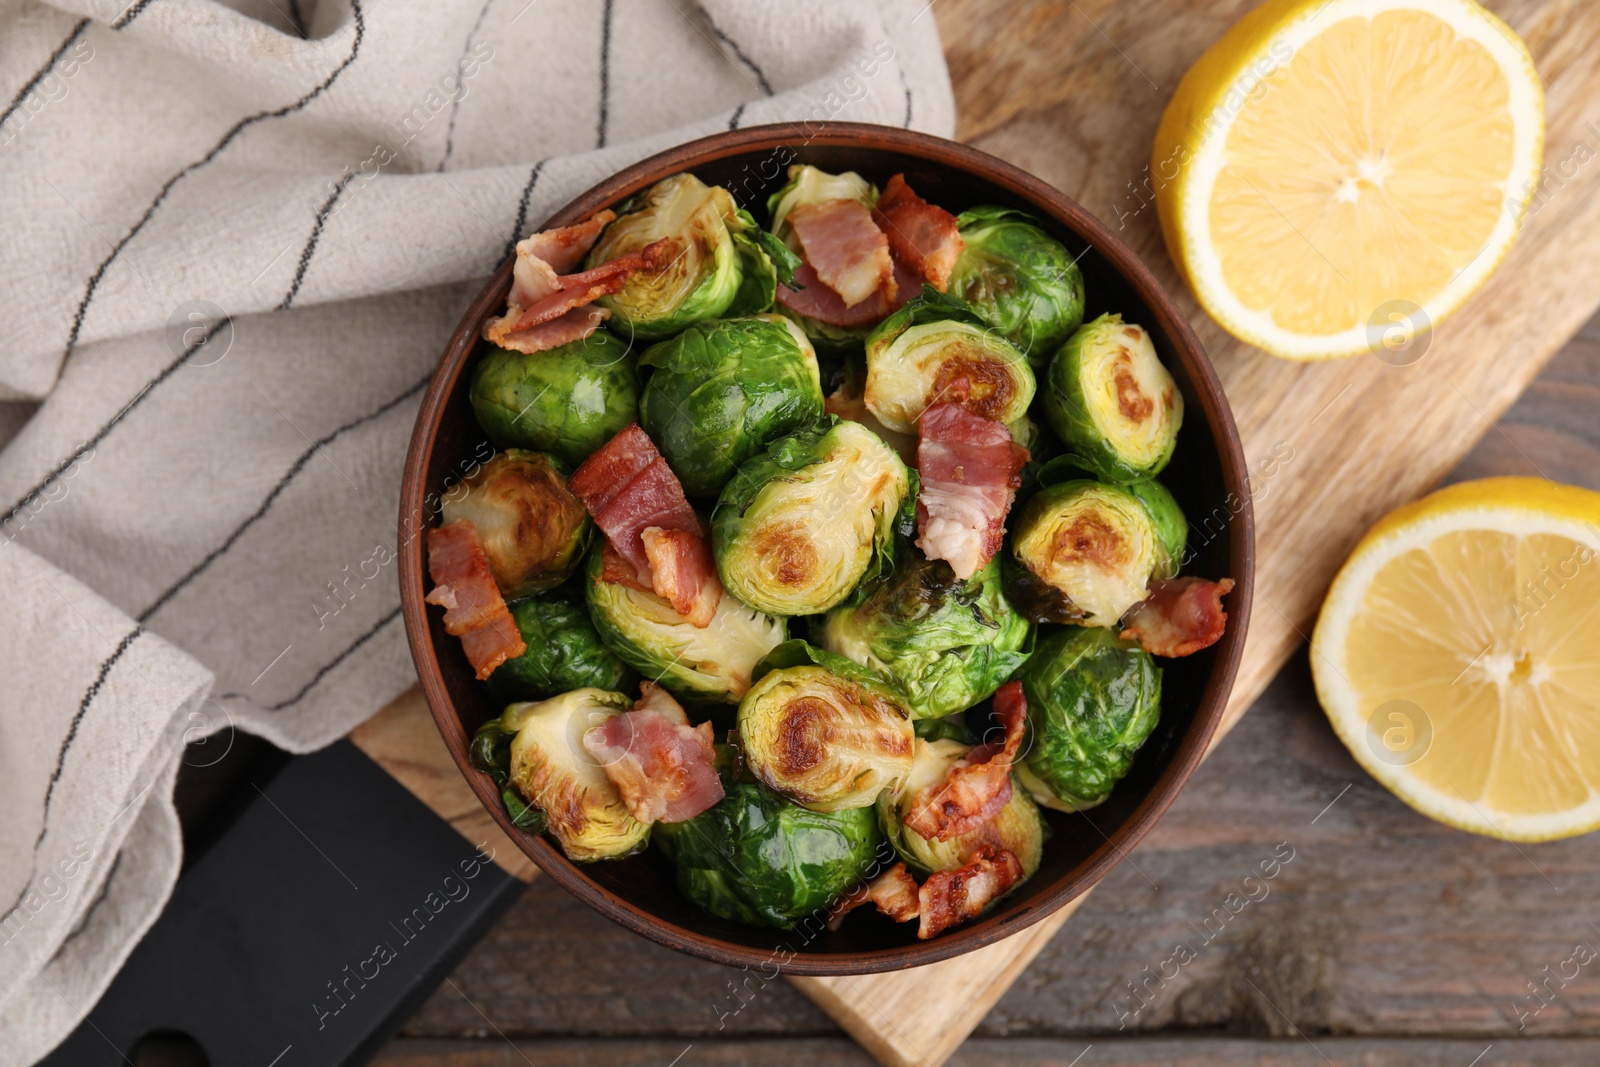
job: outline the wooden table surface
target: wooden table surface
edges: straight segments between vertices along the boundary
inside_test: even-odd
[[[1102,883],[993,1010],[951,1063],[1124,1064],[1564,1064],[1600,1062],[1600,924],[1595,898],[1600,838],[1520,848],[1447,830],[1411,813],[1362,773],[1334,738],[1312,697],[1303,648],[1197,774],[1156,831]],[[830,1019],[786,982],[770,982],[736,1012],[729,971],[675,954],[622,931],[541,879],[380,1055],[379,1064],[871,1064]],[[1215,0],[1150,19],[1147,3],[1059,0],[936,0],[962,119],[957,135],[1039,173],[1100,214],[1165,278],[1170,268],[1132,177],[1169,88],[1160,86],[1255,0]],[[1563,351],[1460,465],[1454,478],[1518,472],[1600,487],[1600,318]],[[1228,386],[1268,406],[1238,413],[1261,443],[1283,427],[1298,428],[1333,394],[1351,410],[1339,429],[1354,477],[1374,477],[1371,452],[1411,447],[1459,457],[1462,447],[1423,432],[1424,412],[1409,429],[1363,424],[1363,401],[1408,385],[1358,361],[1300,372],[1227,342],[1212,325],[1195,320]],[[1580,63],[1595,14],[1561,0],[1496,0],[1535,45],[1552,95],[1584,109],[1600,101],[1594,64]],[[1524,293],[1517,308],[1481,306],[1454,324],[1501,345],[1530,313],[1565,337],[1593,308],[1594,280]],[[1568,263],[1593,257],[1561,246],[1596,230],[1587,189],[1558,199],[1507,272],[1550,254]],[[1275,573],[1277,618],[1260,610],[1251,640],[1291,648],[1328,575]],[[1498,412],[1528,377],[1480,359],[1455,391],[1480,411]],[[1293,566],[1282,539],[1325,536],[1286,492],[1270,508],[1273,567]],[[1415,493],[1449,464],[1418,464],[1367,495],[1372,500]],[[1264,895],[1241,884],[1264,858],[1283,863]],[[1578,945],[1593,945],[1596,960],[1560,979]],[[1223,902],[1248,891],[1259,897],[1233,915]]]

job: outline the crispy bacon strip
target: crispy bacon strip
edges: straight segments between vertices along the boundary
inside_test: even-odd
[[[723,592],[706,539],[697,532],[648,527],[642,531],[641,537],[652,580],[653,592],[671,603],[676,611],[699,629],[710,625]]]
[[[958,578],[965,580],[985,566],[1002,545],[1006,518],[1021,481],[1021,470],[1030,457],[1028,451],[1015,443],[1006,425],[972,412],[958,402],[944,402],[927,407],[919,418],[917,464],[921,485],[917,507],[919,538],[917,544],[928,558],[947,560]]]
[[[692,728],[681,706],[661,687],[647,681],[641,683],[641,697],[628,712],[611,717],[584,733],[582,746],[597,759],[633,817],[643,823],[683,821],[706,810],[722,799],[725,793],[714,767],[713,727],[708,721]]]
[[[659,270],[674,255],[673,242],[665,238],[634,254],[617,258],[587,272],[570,273],[594,244],[604,226],[616,217],[609,209],[573,226],[556,228],[531,235],[517,244],[512,286],[505,315],[485,323],[482,336],[498,346],[531,354],[587,337],[610,315],[608,310],[587,308],[594,299],[619,291],[636,272]],[[561,326],[541,329],[545,324],[558,322]]]
[[[629,425],[583,462],[569,480],[569,488],[584,504],[617,556],[633,566],[637,580],[624,583],[647,589],[672,602],[674,609],[699,628],[709,625],[722,592],[698,517],[686,499],[681,485],[646,433],[636,424]],[[604,559],[603,568],[613,569]]]
[[[447,632],[461,638],[465,652],[480,681],[487,678],[506,659],[524,654],[526,645],[495,582],[484,550],[472,522],[459,520],[428,532],[428,565],[435,586],[425,598],[427,602],[445,607],[444,624]]]
[[[580,263],[607,224],[615,219],[615,212],[604,210],[587,220],[571,226],[554,228],[530,235],[516,245],[516,257],[509,303],[521,307],[527,307],[559,288],[559,275],[571,271]]]
[[[1220,600],[1235,586],[1227,577],[1217,582],[1193,577],[1180,577],[1173,579],[1152,579],[1149,584],[1149,595],[1126,614],[1119,637],[1137,641],[1144,650],[1154,655],[1176,658],[1192,654],[1213,644],[1224,634],[1227,615]]]
[[[794,271],[794,282],[803,288],[795,291],[780,285],[777,294],[778,302],[793,311],[821,322],[843,328],[859,328],[873,325],[901,306],[920,291],[920,276],[893,256],[894,298],[887,297],[883,288],[856,305],[847,307],[839,295],[822,283],[809,263],[804,262]]]
[[[908,264],[915,272],[941,292],[947,291],[950,275],[965,244],[958,231],[956,218],[948,212],[923,200],[913,192],[900,173],[890,178],[873,212],[873,218],[886,237],[894,256]]]
[[[977,830],[999,813],[1010,800],[1012,791],[1011,771],[1026,734],[1026,701],[1019,682],[1012,681],[1001,687],[994,696],[994,708],[1004,727],[1004,743],[977,745],[953,766],[943,781],[927,785],[913,797],[904,820],[904,826],[926,839],[944,841]]]
[[[872,881],[856,888],[842,897],[830,908],[827,925],[830,930],[837,930],[842,924],[843,917],[857,907],[870,903],[897,922],[904,922],[917,918],[919,910],[918,887],[904,862],[897,862]]]
[[[802,248],[805,259],[822,283],[838,295],[848,309],[880,293],[891,301],[896,294],[893,267],[887,238],[874,221],[872,213],[858,199],[842,198],[798,207],[789,213],[787,220]]]
[[[1012,851],[983,844],[963,867],[950,871],[934,872],[921,886],[918,893],[920,921],[917,938],[925,940],[980,914],[993,902],[1022,880],[1024,872],[1020,860]]]

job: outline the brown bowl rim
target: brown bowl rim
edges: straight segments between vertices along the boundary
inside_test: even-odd
[[[432,717],[457,767],[495,822],[547,876],[606,917],[664,946],[729,966],[774,966],[789,975],[818,976],[869,974],[930,964],[973,951],[1022,931],[1086,892],[1140,841],[1170,805],[1204,755],[1224,713],[1241,660],[1253,594],[1254,526],[1247,465],[1235,423],[1216,373],[1180,309],[1143,263],[1085,208],[1041,180],[1003,160],[957,142],[909,130],[858,123],[774,123],[715,134],[672,147],[625,168],[576,197],[538,228],[574,223],[667,175],[734,154],[795,144],[860,147],[896,151],[974,174],[1038,206],[1092,246],[1146,302],[1175,348],[1192,382],[1222,467],[1224,485],[1242,504],[1230,526],[1231,617],[1208,684],[1167,768],[1125,822],[1090,856],[1020,912],[998,911],[974,923],[913,944],[859,952],[796,955],[777,965],[773,951],[732,943],[664,921],[596,884],[544,838],[514,829],[492,782],[470,766],[467,734],[446,689],[431,638],[424,598],[422,530],[427,469],[444,408],[477,344],[482,321],[503,304],[514,261],[509,256],[464,314],[424,394],[409,445],[400,495],[400,529],[410,532],[399,552],[401,602],[408,643]]]

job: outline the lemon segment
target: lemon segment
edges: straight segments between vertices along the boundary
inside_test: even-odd
[[[1448,487],[1394,513],[1378,524],[1355,549],[1332,584],[1312,637],[1312,667],[1318,697],[1337,734],[1364,768],[1405,802],[1432,818],[1471,831],[1513,840],[1542,840],[1582,833],[1600,826],[1600,494],[1539,479],[1495,478]]]
[[[1424,330],[1442,320],[1483,283],[1511,246],[1541,166],[1544,132],[1542,87],[1525,46],[1508,27],[1472,0],[1269,0],[1229,30],[1186,74],[1160,123],[1152,158],[1158,209],[1168,249],[1206,311],[1237,337],[1289,359],[1322,359],[1367,352],[1399,308],[1407,326]]]

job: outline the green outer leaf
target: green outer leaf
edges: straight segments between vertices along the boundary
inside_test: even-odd
[[[1083,321],[1085,298],[1082,273],[1067,249],[1037,225],[1037,220],[1021,211],[995,206],[981,206],[962,213],[956,218],[965,246],[954,267],[948,289],[965,300],[978,315],[1021,349],[1035,367],[1042,369],[1056,349]]]
[[[494,444],[501,448],[516,447],[551,453],[575,466],[638,417],[639,388],[629,344],[602,329],[585,339],[532,355],[487,346],[473,370],[469,396],[477,422]]]
[[[693,326],[669,340],[650,346],[640,357],[640,368],[651,368],[640,406],[641,423],[691,496],[715,496],[740,464],[761,450],[772,439],[814,421],[824,413],[818,365],[810,347],[799,342],[787,324],[774,316],[749,318],[715,320]]]
[[[770,310],[774,302],[779,275],[778,267],[767,252],[760,237],[764,234],[747,211],[739,208],[729,229],[735,250],[739,257],[743,276],[737,293],[724,314],[728,318],[760,314]]]
[[[746,602],[762,599],[732,561],[740,539],[746,532],[752,510],[767,492],[781,493],[786,484],[806,482],[806,469],[825,461],[839,433],[865,433],[881,446],[883,457],[889,468],[904,475],[904,489],[892,510],[874,514],[874,533],[870,553],[860,574],[850,585],[851,591],[892,569],[896,551],[895,532],[909,521],[914,525],[914,505],[917,483],[895,451],[864,427],[830,415],[772,441],[763,452],[744,461],[721,491],[711,519],[714,555],[721,580],[728,591]],[[813,605],[808,613],[823,612],[846,598]]]
[[[1078,464],[1101,480],[1121,484],[1155,476],[1168,464],[1174,451],[1181,422],[1181,414],[1171,422],[1169,435],[1160,454],[1148,465],[1136,464],[1120,452],[1093,418],[1093,401],[1085,392],[1081,371],[1086,352],[1106,331],[1122,325],[1121,315],[1106,314],[1079,327],[1051,359],[1040,396],[1044,414],[1069,453],[1075,456]]]
[[[903,550],[900,563],[888,579],[872,587],[856,605],[833,608],[816,629],[824,647],[876,671],[905,693],[905,706],[915,719],[935,719],[964,710],[987,698],[1027,661],[1032,647],[1033,624],[1015,611],[1002,595],[998,557],[966,581],[958,580],[945,562],[925,560],[919,553]]]
[[[1027,706],[1032,739],[1025,764],[1032,775],[1049,788],[1057,802],[1075,807],[1099,802],[1130,769],[1135,754],[1153,730],[1159,718],[1162,672],[1147,652],[1101,628],[1064,627],[1047,631],[1040,639],[1034,655],[1020,675]]]
[[[628,666],[602,642],[584,606],[567,596],[556,595],[518,601],[509,608],[528,648],[522,655],[506,661],[492,673],[485,683],[498,703],[541,700],[570,690],[588,687],[614,691],[631,690],[636,678]]]
[[[547,821],[541,811],[525,802],[509,784],[510,748],[513,734],[505,730],[500,719],[496,718],[483,723],[476,732],[469,748],[469,757],[474,768],[489,775],[500,790],[502,801],[513,824],[519,829],[532,834],[542,833],[547,827]]]
[[[715,916],[748,924],[787,928],[814,915],[820,928],[826,909],[848,890],[878,872],[887,861],[874,810],[869,807],[824,814],[803,809],[755,783],[735,783],[718,805],[685,822],[656,824],[655,839],[676,867],[679,890],[690,900]]]
[[[638,602],[627,587],[600,581],[601,551],[591,551],[584,584],[590,616],[602,641],[619,658],[647,678],[658,682],[685,702],[737,704],[749,682],[740,674],[746,664],[752,665],[784,639],[788,629],[785,619],[761,615],[725,596],[710,626],[701,630],[675,614],[669,605],[650,594],[637,593],[645,602],[658,601],[660,619],[670,619],[666,626],[639,616],[634,609]],[[724,643],[714,646],[714,654],[698,658],[690,649],[700,647],[710,650],[718,640]]]
[[[872,329],[869,339],[872,348],[878,350],[890,344],[910,327],[935,322],[952,321],[980,328],[987,325],[967,303],[946,293],[942,293],[925,283],[919,295],[914,297]]]
[[[1186,517],[1176,500],[1163,484],[1153,479],[1144,479],[1126,484],[1124,488],[1143,504],[1155,530],[1162,557],[1155,576],[1162,578],[1176,577],[1186,550],[1188,526]]]
[[[757,228],[754,232],[754,237],[768,257],[775,271],[777,281],[794,291],[798,291],[803,287],[795,283],[793,277],[794,271],[802,265],[803,259],[774,235],[764,230]]]

